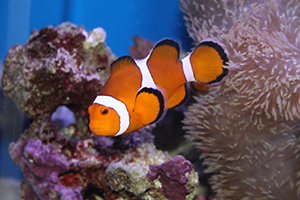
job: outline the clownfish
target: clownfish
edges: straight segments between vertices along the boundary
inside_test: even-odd
[[[88,109],[90,116],[90,122],[89,126],[92,132],[97,135],[108,136],[116,136],[137,130],[147,125],[158,121],[166,110],[181,104],[185,101],[187,96],[186,85],[187,82],[195,82],[200,84],[198,85],[209,84],[221,81],[223,77],[228,74],[228,69],[223,67],[229,61],[222,47],[218,44],[212,41],[202,41],[191,53],[181,60],[179,60],[180,49],[178,43],[169,39],[165,39],[156,44],[147,57],[140,60],[136,60],[129,56],[124,56],[119,58],[111,64],[111,76],[102,88],[92,104]]]

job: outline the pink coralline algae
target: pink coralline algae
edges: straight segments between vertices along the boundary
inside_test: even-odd
[[[142,59],[146,57],[154,46],[154,43],[146,39],[136,35],[137,36],[133,36],[134,41],[134,45],[133,45],[129,48],[131,56],[135,59]]]
[[[106,168],[113,163],[120,161],[125,155],[131,159],[137,159],[143,155],[137,154],[135,149],[143,143],[147,143],[152,142],[153,138],[146,131],[141,134],[140,140],[134,144],[129,148],[120,149],[116,147],[121,141],[132,140],[129,136],[135,137],[135,133],[129,134],[126,139],[122,137],[114,138],[109,138],[94,136],[77,141],[71,141],[56,131],[56,127],[52,124],[50,120],[45,118],[45,120],[39,123],[33,122],[28,130],[27,129],[17,143],[12,143],[9,148],[10,154],[15,163],[20,167],[24,175],[24,179],[21,185],[21,195],[23,199],[33,200],[42,199],[89,199],[89,197],[104,197],[112,200],[121,196],[118,193],[114,194],[106,180]],[[166,161],[169,157],[161,151],[162,158],[160,162]],[[148,156],[153,156],[159,154],[155,148]],[[145,151],[151,151],[147,146],[141,148]],[[99,146],[103,150],[98,152]],[[123,195],[126,196],[125,190]]]
[[[17,104],[21,110],[27,114],[31,119],[48,112],[51,113],[60,105],[66,105],[71,103],[82,106],[84,109],[90,105],[97,93],[100,87],[103,85],[105,78],[99,77],[96,66],[101,66],[108,67],[115,57],[105,45],[103,42],[94,41],[95,47],[88,45],[89,34],[82,28],[69,23],[64,23],[55,28],[49,26],[42,29],[38,32],[34,31],[25,45],[15,45],[9,50],[4,63],[4,67],[2,82],[2,87],[4,94],[12,98]]]
[[[32,121],[29,128],[22,134],[18,141],[10,144],[9,149],[10,156],[20,168],[23,174],[23,179],[20,190],[21,198],[28,200],[70,200],[105,199],[109,200],[122,199],[178,199],[190,199],[194,198],[193,189],[198,184],[198,176],[191,164],[182,157],[176,157],[170,160],[168,153],[156,149],[153,144],[152,128],[148,126],[141,130],[117,137],[107,137],[97,136],[91,133],[88,127],[88,116],[87,109],[109,76],[109,66],[115,57],[104,43],[106,34],[102,28],[97,28],[90,32],[81,27],[68,23],[64,23],[55,28],[49,26],[33,33],[25,45],[15,45],[9,51],[6,57],[2,79],[3,92],[17,103],[18,107],[30,117]],[[64,127],[59,127],[52,121],[53,113],[60,106],[65,106],[74,113],[74,123]],[[149,179],[147,174],[153,174],[153,166],[161,166],[160,175]],[[165,183],[170,183],[175,189],[182,188],[171,195]],[[181,162],[170,167],[164,162]],[[176,171],[177,175],[173,177],[164,176],[169,173],[173,175]]]
[[[170,160],[162,164],[158,165],[150,165],[150,170],[147,176],[152,180],[157,179],[161,182],[162,186],[162,191],[166,196],[167,198],[172,199],[181,200],[186,198],[186,195],[190,193],[192,188],[189,188],[187,183],[190,181],[193,182],[197,182],[197,179],[191,179],[194,173],[193,165],[189,161],[185,160],[183,156],[175,156]],[[194,185],[194,183],[189,185]]]
[[[9,148],[10,154],[15,163],[20,167],[24,175],[24,179],[21,185],[21,195],[23,199],[33,200],[44,199],[60,199],[65,200],[72,199],[76,200],[87,199],[96,199],[100,198],[111,200],[120,198],[127,199],[192,199],[194,195],[193,190],[198,181],[198,175],[194,171],[192,165],[181,156],[175,157],[169,161],[170,157],[167,153],[156,149],[153,144],[153,136],[145,129],[141,132],[134,132],[123,136],[111,138],[93,135],[84,139],[76,141],[71,141],[56,131],[56,127],[51,123],[50,119],[46,119],[39,123],[33,122],[28,130],[27,129],[17,143],[12,143]],[[127,144],[133,142],[129,145],[122,146],[121,143]]]

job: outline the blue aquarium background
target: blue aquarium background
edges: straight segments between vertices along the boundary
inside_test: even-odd
[[[82,25],[89,31],[97,27],[103,27],[107,34],[106,43],[111,49],[116,56],[129,55],[129,48],[133,43],[132,35],[138,35],[155,42],[164,38],[170,38],[175,40],[180,43],[181,47],[186,50],[190,50],[192,41],[188,36],[183,18],[183,14],[179,8],[179,1],[175,0],[166,0],[162,1],[154,0],[131,0],[127,1],[121,0],[110,1],[100,0],[54,0],[50,1],[46,0],[0,0],[0,58],[1,66],[0,75],[3,69],[3,62],[9,48],[16,44],[24,44],[29,37],[31,30],[35,29],[39,30],[44,27],[49,25],[56,26],[64,22],[71,22],[77,25]],[[19,169],[10,158],[8,152],[8,146],[10,142],[17,141],[21,134],[28,126],[29,120],[21,113],[17,109],[15,103],[11,100],[3,96],[2,91],[0,94],[0,109],[1,113],[0,118],[0,177],[11,177],[17,179],[22,179],[22,175]]]

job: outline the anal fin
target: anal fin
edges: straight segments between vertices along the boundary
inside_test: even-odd
[[[187,100],[188,96],[188,92],[185,84],[181,86],[180,87],[169,99],[168,102],[168,108],[170,108],[181,105]]]
[[[136,99],[134,112],[138,113],[140,115],[141,119],[141,123],[145,124],[145,125],[153,123],[159,120],[161,117],[164,111],[164,99],[162,93],[155,89],[149,88],[142,88],[138,93]]]

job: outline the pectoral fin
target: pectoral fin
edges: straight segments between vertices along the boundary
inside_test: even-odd
[[[157,90],[150,88],[142,88],[138,93],[136,99],[134,112],[138,113],[140,115],[141,119],[141,123],[145,124],[146,125],[153,123],[160,119],[164,111],[164,102],[163,95]]]

